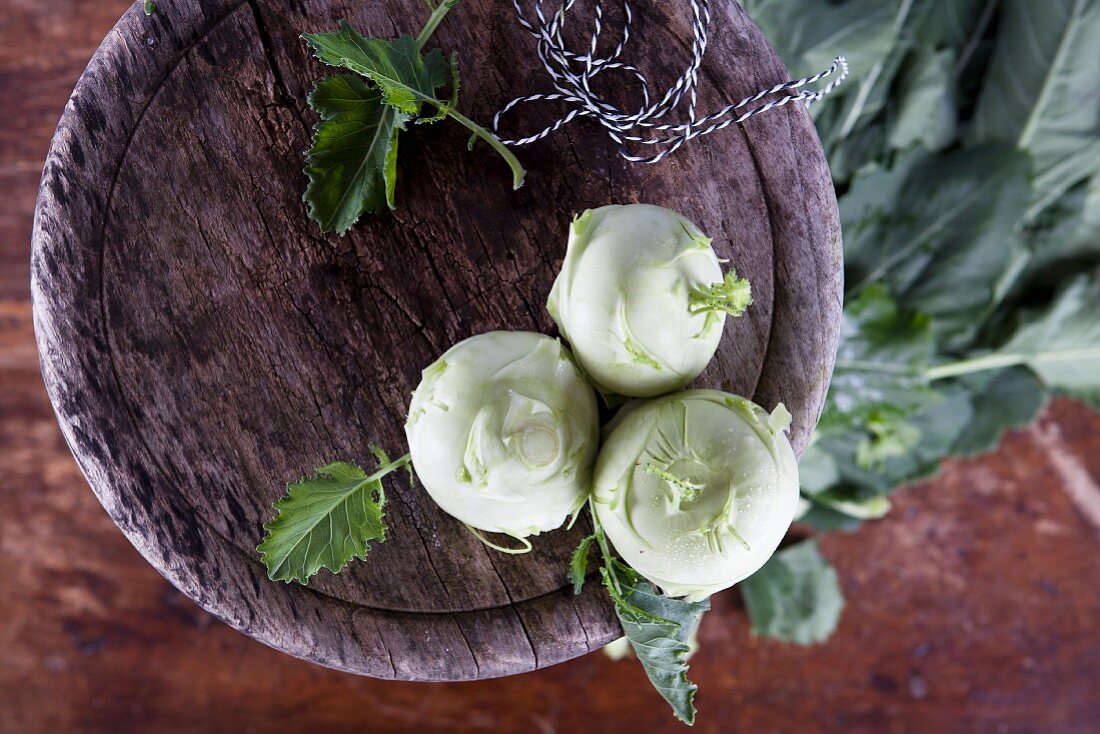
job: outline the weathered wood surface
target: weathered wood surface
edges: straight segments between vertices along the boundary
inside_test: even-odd
[[[821,539],[823,552],[837,567],[848,603],[838,631],[826,644],[807,648],[752,637],[736,593],[719,595],[701,630],[702,650],[692,659],[692,678],[700,684],[698,731],[706,733],[980,734],[1083,734],[1095,731],[1100,709],[1096,677],[1100,641],[1100,415],[1062,400],[1031,428],[1010,434],[997,453],[983,459],[948,462],[940,478],[896,492],[892,514],[851,534],[833,533]],[[29,307],[25,301],[0,306],[0,561],[5,571],[0,599],[0,733],[26,734],[310,732],[393,734],[456,732],[511,734],[633,731],[681,734],[685,728],[673,720],[635,662],[614,663],[598,653],[517,677],[447,684],[392,682],[341,674],[277,653],[220,624],[167,584],[129,545],[97,504],[64,444],[38,375]],[[27,251],[4,234],[6,247]]]
[[[573,212],[608,202],[646,201],[678,208],[716,238],[716,248],[753,281],[756,302],[747,318],[731,320],[719,356],[700,382],[753,396],[767,406],[783,400],[797,417],[792,438],[803,446],[819,412],[835,349],[840,305],[840,246],[835,200],[815,132],[804,110],[793,104],[689,148],[659,167],[634,167],[618,159],[608,141],[584,122],[520,153],[529,170],[528,185],[513,194],[503,164],[488,152],[466,153],[464,131],[450,124],[418,129],[403,138],[396,213],[370,219],[346,239],[319,236],[301,204],[301,157],[313,117],[302,101],[321,67],[308,59],[299,32],[330,27],[342,16],[368,34],[416,33],[425,13],[419,0],[361,3],[194,0],[165,4],[150,18],[134,5],[104,41],[69,102],[44,169],[34,236],[32,286],[43,373],[66,438],[101,503],[142,555],[188,596],[235,628],[288,653],[340,669],[385,678],[443,680],[491,677],[544,667],[599,647],[620,633],[606,600],[594,583],[578,598],[562,585],[567,559],[585,529],[549,534],[525,557],[503,557],[489,552],[417,490],[397,486],[389,507],[390,539],[338,576],[322,573],[307,587],[269,582],[253,549],[284,483],[333,458],[367,459],[366,443],[401,447],[404,410],[420,370],[453,342],[492,328],[550,330],[543,306]],[[434,39],[463,56],[465,111],[483,121],[508,98],[547,85],[531,59],[531,41],[498,2],[468,0],[450,15]],[[705,102],[717,104],[786,78],[781,62],[736,4],[728,3],[714,21]],[[681,64],[686,23],[661,4],[642,4],[636,42],[656,68]]]

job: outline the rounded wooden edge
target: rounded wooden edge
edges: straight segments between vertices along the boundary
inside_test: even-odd
[[[160,85],[209,27],[246,6],[257,13],[250,0],[201,3],[202,13],[188,18],[160,13],[147,18],[138,2],[127,11],[94,55],[65,109],[47,157],[37,203],[32,244],[32,302],[43,377],[65,438],[98,499],[132,544],[164,577],[216,618],[274,648],[329,667],[374,677],[414,680],[463,680],[512,674],[550,665],[597,648],[622,635],[609,603],[594,583],[576,598],[566,589],[516,604],[462,613],[403,613],[360,607],[294,584],[281,589],[265,577],[259,563],[200,565],[213,549],[238,557],[241,551],[196,518],[177,498],[169,498],[170,512],[157,514],[148,500],[154,479],[145,468],[156,463],[142,446],[126,457],[107,439],[124,434],[131,420],[108,349],[102,312],[79,307],[101,302],[102,254],[87,243],[102,243],[102,229],[120,166],[133,132]],[[803,208],[821,212],[817,225],[783,231],[798,206],[786,196],[772,196],[770,217],[777,244],[777,283],[810,261],[821,275],[817,304],[777,302],[772,337],[777,319],[803,320],[806,306],[816,306],[824,333],[839,333],[840,295],[839,220],[834,199],[821,201],[821,185],[808,185]],[[797,135],[817,135],[807,114],[788,105],[788,125],[769,126],[751,121],[744,126],[764,186],[797,168],[802,181],[830,179],[823,155],[795,157],[792,143]],[[835,354],[813,354],[808,346],[770,340],[763,375],[754,398],[766,405],[785,398],[768,365],[808,375],[817,388],[795,409],[810,410],[815,417],[821,411]],[[286,624],[286,620],[303,620],[309,615],[340,620],[354,640]],[[762,85],[788,75],[771,46],[768,61]],[[86,399],[90,393],[115,396],[106,414]],[[510,648],[530,653],[496,656],[509,634],[515,639]],[[800,452],[809,437],[813,422],[791,440]],[[132,76],[129,65],[150,65],[149,73]],[[527,630],[535,626],[550,634],[535,641]],[[794,329],[779,330],[781,340],[796,340]],[[148,23],[159,23],[156,37],[145,35]],[[773,126],[786,129],[777,139]],[[828,252],[816,244],[831,241]]]
[[[843,253],[839,212],[829,167],[815,125],[804,104],[785,105],[787,125],[769,125],[764,114],[742,124],[766,197],[776,250],[773,314],[769,344],[753,400],[770,409],[781,402],[799,419],[793,424],[790,438],[797,456],[802,456],[824,407],[839,344],[843,302]],[[757,28],[767,47],[767,56],[757,58],[753,88],[767,88],[778,79],[789,80],[789,73],[774,48]],[[794,383],[811,387],[794,401],[784,386],[790,383],[790,375],[795,375]],[[715,83],[727,88],[731,81],[728,67],[718,70]],[[816,290],[808,291],[794,284],[816,283]],[[735,3],[733,11],[748,17],[740,5]],[[812,326],[814,338],[806,339],[806,329]],[[797,185],[797,196],[783,189]],[[803,271],[812,268],[812,276],[807,279]],[[804,141],[816,141],[816,145],[806,145]]]

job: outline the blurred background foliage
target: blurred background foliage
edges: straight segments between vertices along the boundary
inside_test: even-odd
[[[802,460],[803,521],[821,530],[848,529],[889,512],[889,493],[900,485],[931,474],[946,455],[968,455],[992,449],[1005,429],[1030,421],[1053,393],[1068,394],[1100,407],[1100,0],[741,0],[745,9],[772,41],[796,78],[826,68],[837,54],[847,56],[852,70],[846,82],[812,109],[837,188],[844,240],[846,286],[843,332],[832,388],[815,439]],[[741,584],[756,631],[803,643],[825,638],[839,617],[839,590],[830,567],[805,543],[781,551],[762,571]]]

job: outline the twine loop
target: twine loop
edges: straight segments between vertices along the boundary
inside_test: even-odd
[[[534,21],[528,19],[519,0],[512,0],[519,24],[537,39],[537,56],[550,78],[555,92],[526,95],[512,100],[497,112],[492,121],[492,131],[507,145],[526,145],[542,139],[579,117],[588,117],[597,121],[616,145],[621,156],[629,162],[655,164],[692,139],[710,134],[795,101],[802,101],[808,106],[830,93],[845,80],[849,70],[845,57],[837,56],[828,69],[808,77],[774,85],[700,118],[697,112],[698,75],[706,50],[711,19],[710,0],[686,0],[691,9],[693,37],[690,62],[674,83],[654,102],[648,79],[636,66],[621,59],[631,37],[635,14],[630,0],[621,0],[623,24],[618,42],[607,56],[597,56],[599,41],[605,29],[604,0],[594,0],[592,29],[586,49],[582,53],[567,48],[562,36],[568,14],[577,0],[561,0],[557,11],[548,17],[544,12],[544,0],[534,1]],[[565,102],[569,109],[566,114],[533,135],[512,139],[499,135],[501,118],[518,105],[539,101]],[[599,74],[611,71],[625,73],[635,79],[641,89],[642,104],[635,112],[620,110],[593,90],[592,83]],[[630,152],[630,145],[653,146],[659,150],[653,155],[636,155]],[[800,90],[795,94],[783,94],[743,112],[738,111],[763,99],[793,90]],[[668,122],[684,104],[686,100],[686,120]],[[802,89],[835,74],[839,74],[820,89]]]

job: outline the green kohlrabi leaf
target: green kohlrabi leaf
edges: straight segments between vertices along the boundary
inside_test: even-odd
[[[437,89],[448,82],[449,64],[437,48],[423,56],[416,40],[408,36],[403,36],[393,41],[365,37],[356,32],[346,21],[340,21],[338,32],[303,34],[302,38],[313,48],[317,58],[327,64],[348,69],[369,78],[382,90],[384,102],[411,116],[419,115],[425,101],[435,100]]]
[[[998,286],[996,319],[989,330],[989,344],[999,343],[997,337],[1003,336],[1006,327],[1014,327],[1015,309],[1021,304],[1034,304],[1036,293],[1046,293],[1080,274],[1091,271],[1100,265],[1100,175],[1072,189],[1046,208],[1021,233],[1023,249],[1017,252]]]
[[[878,172],[857,179],[839,204],[846,233],[850,224],[855,234],[846,243],[846,263],[852,296],[873,283],[886,282],[901,304],[920,309],[934,318],[938,335],[954,346],[964,345],[975,333],[1019,242],[1018,224],[1029,197],[1027,155],[1009,148],[990,146],[938,155],[911,154],[900,161],[894,173]]]
[[[831,532],[836,531],[849,532],[857,529],[863,524],[861,519],[838,511],[807,499],[808,505],[806,512],[796,520],[822,532]]]
[[[850,499],[837,492],[825,492],[813,497],[811,501],[816,505],[847,517],[862,520],[878,519],[884,517],[891,510],[891,503],[885,495],[874,495],[857,499]]]
[[[917,148],[901,154],[894,158],[889,167],[879,165],[868,167],[854,180],[847,193],[838,200],[841,217],[845,251],[862,255],[856,262],[867,261],[877,249],[883,248],[882,230],[900,218],[899,209],[903,208],[900,197],[911,171],[925,160],[929,154],[925,150]],[[866,275],[857,269],[847,274],[849,282],[858,275]],[[849,287],[850,294],[854,294],[859,290]],[[860,268],[867,269],[868,265],[863,263]]]
[[[877,285],[868,288],[845,309],[837,358],[831,387],[820,426],[824,430],[858,427],[862,431],[871,423],[881,423],[906,416],[913,411],[938,399],[921,375],[921,371],[934,355],[934,344],[930,318],[923,314],[900,309],[890,296],[885,286]]]
[[[687,657],[691,651],[689,640],[696,629],[702,616],[710,607],[709,601],[689,602],[664,596],[656,588],[620,563],[612,561],[605,564],[604,576],[625,634],[654,687],[670,705],[677,719],[690,725],[694,723],[696,712],[693,701],[698,686],[687,679]]]
[[[803,495],[813,495],[826,490],[839,480],[839,470],[833,457],[821,448],[820,444],[812,441],[799,460],[798,465],[801,491]]]
[[[587,572],[588,564],[588,557],[590,549],[596,539],[596,535],[590,535],[583,539],[574,552],[571,559],[570,566],[569,577],[572,582],[574,590],[574,594],[580,594],[584,584]]]
[[[954,67],[956,59],[955,50],[949,49],[936,50],[919,49],[906,64],[901,73],[897,91],[897,108],[889,134],[889,144],[896,149],[903,150],[918,144],[929,150],[938,151],[948,146],[955,139],[957,126],[957,112],[954,96]]]
[[[993,353],[933,368],[930,372],[934,378],[968,373],[979,369],[1022,364],[1033,370],[1048,387],[1088,401],[1095,406],[1100,404],[1100,273],[1087,276],[1080,276],[1061,292],[1045,312],[1035,316],[1025,323],[1005,345]]]
[[[1094,250],[1100,247],[1100,172],[1091,178],[1087,187],[1081,213],[1081,220],[1073,236],[1074,243],[1092,242]]]
[[[934,399],[925,406],[903,412],[885,405],[867,410],[873,415],[878,411],[887,418],[842,430],[828,428],[819,430],[815,447],[831,457],[836,466],[837,476],[832,485],[804,495],[817,507],[862,520],[881,517],[889,508],[882,496],[900,485],[926,476],[933,472],[974,416],[967,393],[949,383],[939,390],[931,391]]]
[[[837,626],[844,603],[836,572],[820,553],[816,544],[813,540],[800,543],[777,553],[758,571],[739,584],[752,624],[753,631],[757,634],[806,645],[825,640]]]
[[[1074,185],[1100,172],[1100,46],[1100,4],[1094,0],[1003,0],[996,47],[974,116],[970,135],[977,142],[999,142],[1017,146],[1031,154],[1035,163],[1035,193],[1028,215],[1029,220]]]
[[[838,52],[847,55],[852,72],[845,84],[812,109],[828,157],[834,180],[841,188],[854,174],[875,163],[883,163],[891,150],[904,149],[917,142],[932,150],[944,149],[955,139],[958,126],[960,88],[969,95],[988,58],[987,32],[995,16],[996,0],[747,0],[743,6],[772,41],[796,77],[824,67]]]
[[[871,468],[886,487],[890,488],[928,476],[937,470],[942,460],[950,451],[975,416],[969,390],[953,381],[934,383],[938,399],[924,405],[907,417],[905,421],[907,428],[920,437],[906,446],[906,451],[886,455],[880,463],[860,468]],[[856,461],[858,466],[859,454],[857,445]]]
[[[1001,371],[981,372],[961,378],[963,382],[972,393],[970,401],[973,407],[973,419],[960,433],[950,449],[951,454],[972,455],[992,450],[1007,429],[1023,425],[1031,421],[1046,401],[1046,391],[1031,371],[1022,367],[1017,367]]]
[[[828,152],[829,166],[834,181],[839,188],[858,173],[878,169],[878,164],[874,162],[886,156],[889,151],[888,131],[884,125],[867,125],[854,131],[845,138],[829,146]],[[819,117],[819,125],[823,125],[823,117]]]
[[[1042,275],[1041,271],[1063,269],[1067,262],[1075,275],[1081,272],[1081,266],[1089,261],[1100,262],[1100,176],[1096,176],[1088,185],[1083,184],[1070,191],[1044,210],[1023,234],[1029,273],[1020,273],[1020,279],[1027,285],[1028,275]]]
[[[265,537],[257,548],[272,580],[305,582],[323,567],[336,573],[354,558],[365,559],[369,549],[369,541],[386,539],[383,515],[385,496],[381,480],[389,473],[409,463],[408,454],[392,462],[378,447],[371,447],[381,466],[369,476],[356,465],[345,463],[336,463],[317,469],[315,476],[290,484],[287,495],[275,503],[276,517],[265,525]]]
[[[981,32],[980,24],[984,16],[994,10],[999,0],[923,0],[925,10],[918,34],[921,46],[928,49],[952,48],[964,51],[967,45],[973,43],[976,34]]]
[[[886,497],[876,492],[861,492],[857,499],[852,492],[843,492],[847,486],[843,481],[838,459],[829,452],[821,440],[812,443],[805,451],[799,462],[800,488],[804,499],[807,503],[805,512],[798,520],[821,530],[852,529],[860,520],[880,518],[888,512],[890,504]],[[848,438],[848,447],[861,439],[855,430],[841,433]]]
[[[796,76],[824,65],[839,52],[852,62],[851,80],[815,108],[814,114],[839,191],[848,288],[841,342],[832,386],[816,435],[800,466],[801,489],[808,508],[801,520],[820,528],[845,528],[887,510],[886,492],[933,472],[947,453],[973,453],[991,448],[1005,429],[1029,420],[1044,402],[1048,387],[1090,399],[1100,396],[1095,334],[1084,314],[1100,312],[1100,275],[1066,284],[1067,279],[1100,267],[1100,36],[1100,2],[1078,0],[1033,3],[1026,0],[750,0],[743,6],[769,35]],[[1047,309],[1021,316],[1020,307],[1050,301],[1052,289],[1060,294]]]
[[[320,224],[322,231],[333,231],[343,234],[366,212],[377,212],[387,205],[392,207],[396,172],[395,165],[398,133],[409,119],[407,115],[382,102],[381,93],[361,76],[346,74],[319,79],[308,101],[323,120],[315,126],[313,146],[306,154],[306,174],[310,178],[304,198],[310,208],[310,216]]]
[[[877,138],[867,139],[858,132],[885,107],[894,77],[902,63],[909,44],[909,29],[914,27],[914,13],[927,0],[851,0],[840,4],[826,0],[758,0],[744,4],[745,9],[776,45],[781,57],[798,77],[827,67],[835,55],[845,54],[851,69],[848,79],[828,99],[812,108],[832,166],[840,162],[832,160],[838,150],[845,149],[845,170],[857,170],[876,147]],[[846,142],[854,136],[861,140],[853,147]]]
[[[343,20],[336,32],[306,34],[302,36],[322,62],[356,72],[320,80],[310,98],[310,105],[322,115],[322,123],[315,128],[313,146],[306,156],[310,182],[304,197],[311,215],[325,231],[346,232],[365,212],[377,212],[384,204],[394,208],[399,133],[411,119],[419,124],[435,122],[448,116],[466,127],[475,137],[484,140],[510,165],[515,189],[522,185],[525,171],[512,152],[493,134],[457,111],[459,84],[457,56],[453,53],[449,62],[437,48],[425,54],[422,47],[457,0],[428,3],[432,13],[417,39],[405,36],[393,41],[362,36]],[[438,91],[448,83],[452,89],[448,100],[438,99]]]
[[[869,287],[846,308],[833,383],[814,440],[800,466],[803,495],[814,503],[805,522],[836,525],[831,516],[838,514],[864,520],[882,516],[890,506],[882,495],[899,485],[926,475],[938,468],[939,462],[974,416],[968,393],[952,383],[933,384],[928,375],[934,352],[932,321],[925,315],[898,307],[882,284]]]
[[[828,0],[747,0],[741,5],[768,37],[795,76],[810,74],[827,67],[835,56],[844,54],[852,67],[849,81],[855,82],[864,77],[871,68],[891,50],[895,41],[894,26],[901,0],[852,0],[842,3],[835,3]],[[853,93],[850,88],[843,93]]]
[[[1046,398],[1043,390],[1027,370],[1004,372],[1002,368],[1023,360],[1017,355],[1010,360],[994,355],[941,364],[931,364],[931,326],[927,318],[898,309],[880,285],[869,289],[847,308],[834,381],[818,430],[800,465],[802,493],[814,504],[803,520],[820,527],[844,526],[838,516],[867,519],[881,516],[889,507],[882,494],[934,472],[947,453],[974,453],[990,449],[1005,429],[1030,420]]]
[[[690,602],[666,596],[633,569],[612,554],[596,514],[592,512],[595,533],[584,539],[574,552],[570,566],[570,575],[575,593],[579,593],[584,582],[589,550],[593,542],[597,543],[603,560],[600,573],[631,648],[643,666],[653,686],[671,707],[676,718],[690,726],[694,723],[696,712],[693,700],[698,687],[687,678],[687,660],[697,647],[695,635],[702,615],[710,608],[709,600]]]

